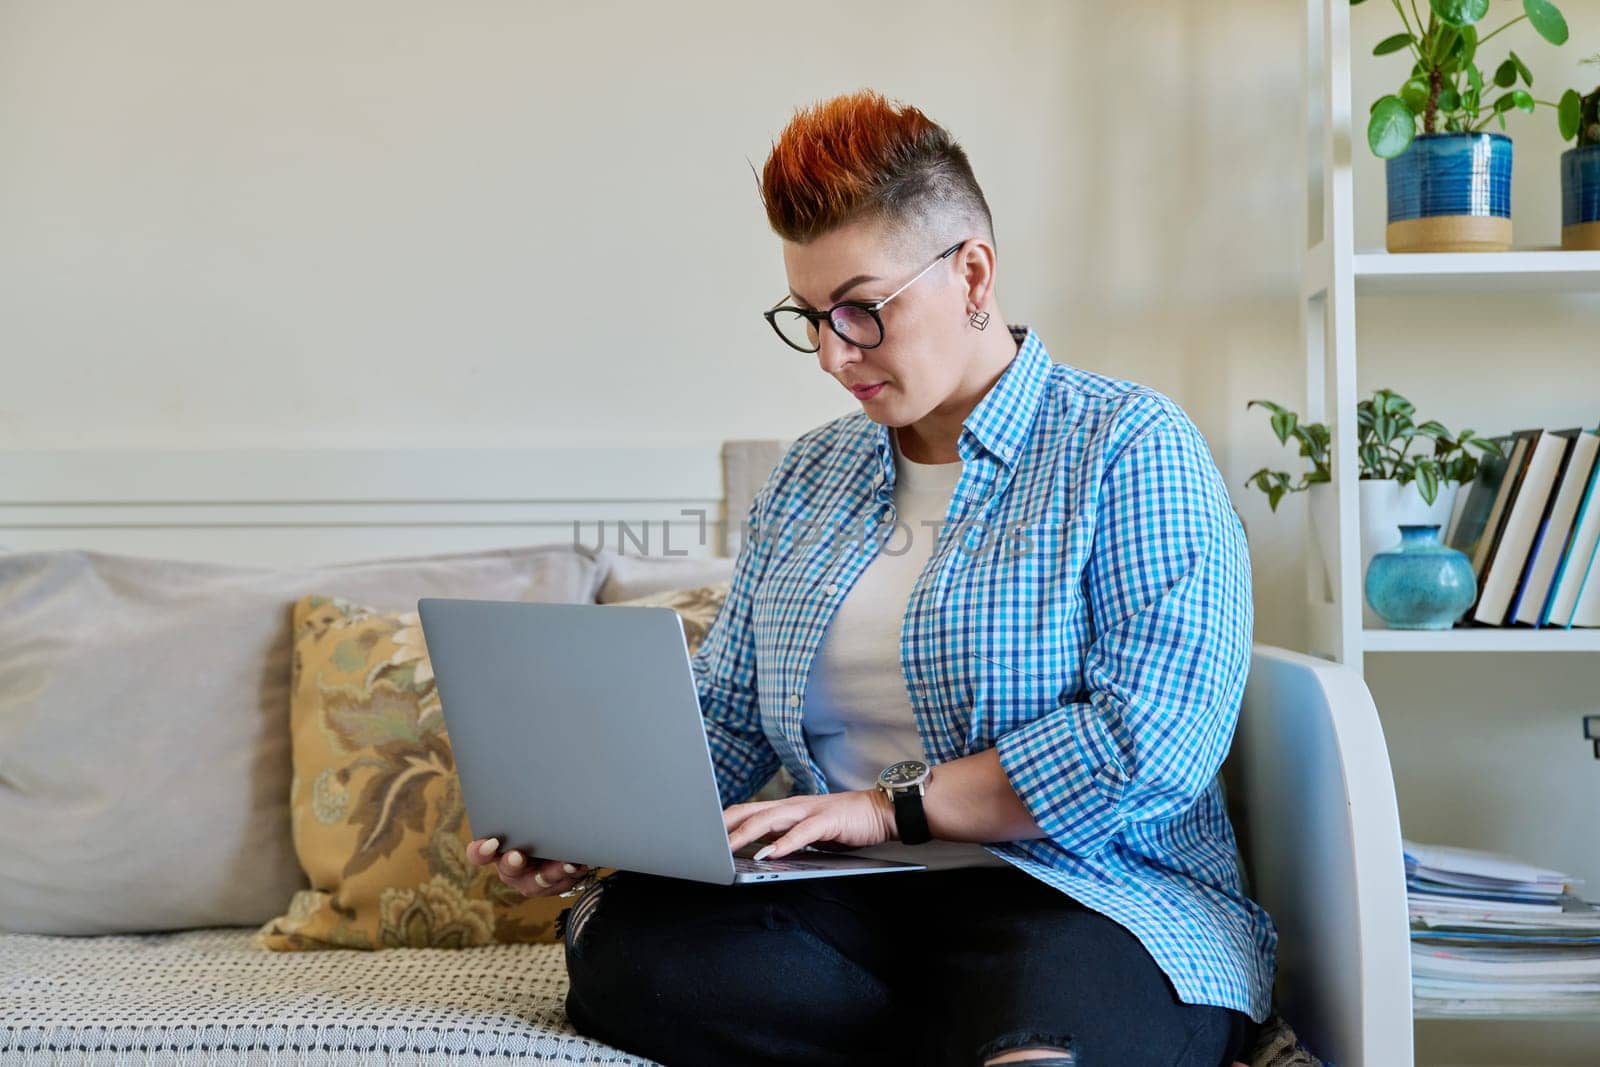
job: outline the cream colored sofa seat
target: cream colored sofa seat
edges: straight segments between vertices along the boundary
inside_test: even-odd
[[[462,949],[388,949],[380,951],[267,952],[251,945],[251,927],[218,927],[160,934],[81,937],[0,935],[0,1063],[350,1064],[447,1062],[647,1065],[651,1062],[577,1035],[563,1008],[567,981],[561,944],[511,944]]]

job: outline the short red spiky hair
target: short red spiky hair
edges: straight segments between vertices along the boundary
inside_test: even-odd
[[[772,230],[785,239],[804,244],[844,224],[864,218],[876,218],[901,236],[933,229],[934,240],[956,240],[980,233],[993,244],[992,221],[987,203],[973,175],[967,155],[948,132],[915,107],[892,103],[876,91],[862,90],[799,109],[775,142],[761,174],[761,195]]]

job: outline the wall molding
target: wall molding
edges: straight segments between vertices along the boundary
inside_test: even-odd
[[[0,548],[12,551],[65,548],[257,565],[291,565],[579,540],[632,554],[716,555],[722,543],[722,458],[718,446],[612,447],[488,449],[81,449],[0,451]]]

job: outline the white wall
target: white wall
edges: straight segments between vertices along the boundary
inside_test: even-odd
[[[490,3],[205,4],[0,0],[0,446],[525,445],[572,442],[713,444],[725,437],[791,437],[854,406],[810,360],[779,347],[759,315],[785,288],[779,243],[766,227],[751,174],[796,106],[867,85],[923,108],[967,146],[996,217],[1001,304],[1009,319],[1034,324],[1057,359],[1147,382],[1176,396],[1206,432],[1246,514],[1266,510],[1242,478],[1278,450],[1262,427],[1238,424],[1245,398],[1296,391],[1294,175],[1300,19],[1294,3],[808,3]],[[1293,565],[1294,521],[1252,523],[1267,571]],[[1297,613],[1263,596],[1263,635],[1293,640]]]
[[[911,100],[951,127],[970,148],[998,215],[1008,306],[1030,315],[1066,356],[1066,293],[1079,278],[1104,278],[1103,294],[1144,289],[1156,219],[1082,231],[1078,199],[1106,193],[1094,148],[1065,138],[1073,94],[1089,93],[1099,32],[1073,5],[1003,4],[980,14],[967,4],[808,5],[589,3],[99,4],[27,2],[0,5],[0,132],[7,147],[1,201],[4,345],[15,357],[0,444],[435,440],[442,443],[784,434],[816,424],[850,405],[815,366],[777,346],[759,315],[785,288],[778,242],[766,228],[747,159],[758,165],[794,106],[866,84]],[[1155,147],[1111,141],[1122,166],[1152,162]],[[1116,244],[1112,274],[1102,276],[1098,252]]]
[[[751,174],[796,106],[866,85],[919,105],[967,146],[996,216],[1001,304],[1009,319],[1034,324],[1057,360],[1149,383],[1177,398],[1206,433],[1251,532],[1259,640],[1299,644],[1305,505],[1293,497],[1275,515],[1243,480],[1260,465],[1292,466],[1251,397],[1302,404],[1298,301],[1302,5],[1294,0],[806,3],[341,2],[99,4],[73,0],[0,0],[0,447],[515,446],[588,442],[705,445],[730,437],[791,437],[854,406],[810,359],[780,348],[759,315],[785,288],[778,240],[767,230]],[[1401,813],[1416,836],[1460,832],[1462,811],[1480,811],[1474,844],[1513,847],[1600,879],[1592,821],[1600,772],[1576,736],[1578,712],[1594,708],[1592,665],[1576,657],[1389,657],[1368,663],[1402,776]],[[1472,303],[1375,301],[1361,314],[1362,392],[1391,385],[1454,429],[1600,424],[1600,377],[1592,369],[1600,307],[1590,295]],[[1554,118],[1515,115],[1517,243],[1559,242]],[[1600,48],[1600,0],[1563,0],[1574,42],[1557,51],[1520,26],[1485,47],[1511,44],[1533,66],[1541,99],[1598,74],[1576,60]],[[1382,169],[1357,136],[1358,248],[1382,247]],[[1558,762],[1526,813],[1471,800],[1484,774],[1503,790]],[[1403,59],[1357,59],[1355,110],[1399,84]],[[1358,54],[1396,29],[1392,7],[1371,2],[1352,13]]]

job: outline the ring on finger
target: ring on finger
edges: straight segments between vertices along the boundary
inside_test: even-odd
[[[593,871],[589,871],[576,881],[569,889],[558,894],[559,897],[566,898],[577,896],[589,888],[600,880],[599,876]]]

